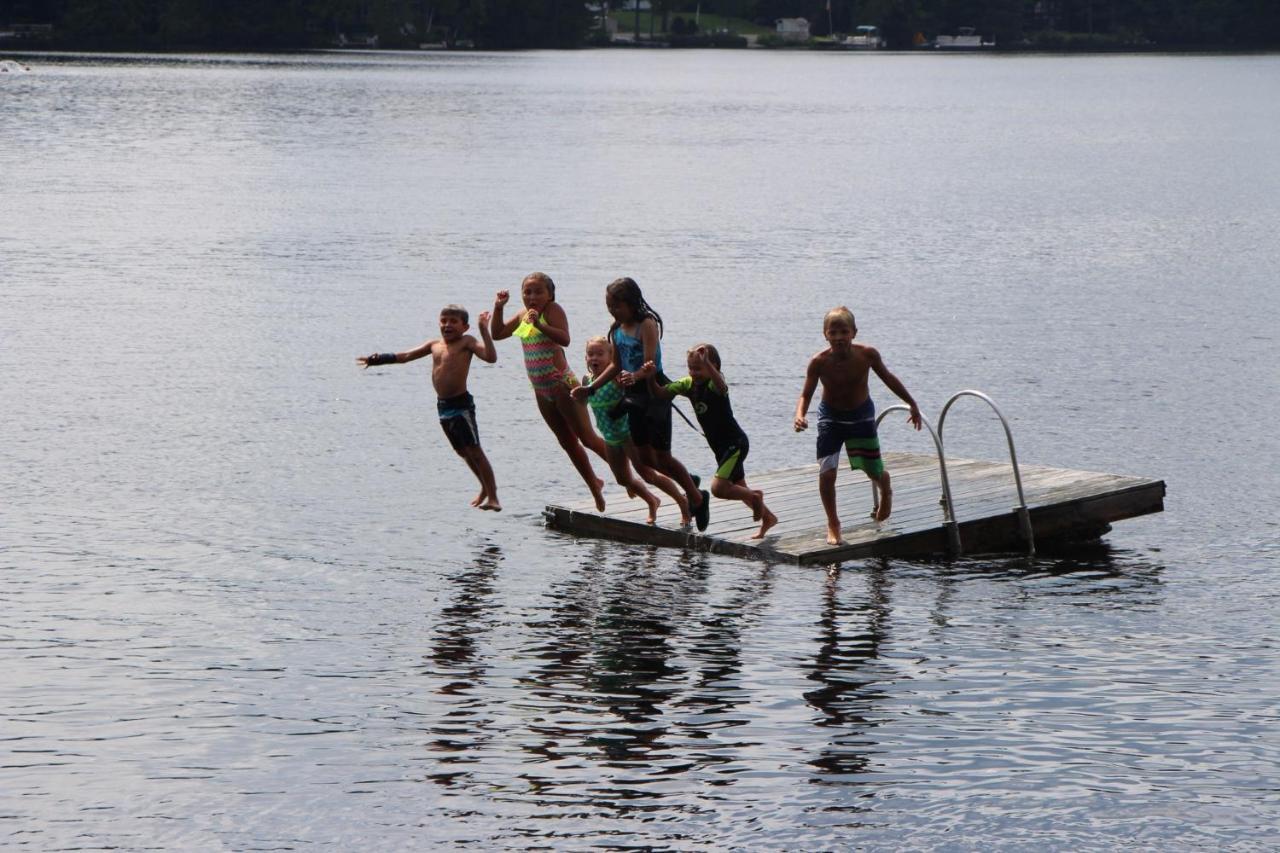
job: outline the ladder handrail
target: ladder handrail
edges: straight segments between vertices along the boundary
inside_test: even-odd
[[[948,399],[938,419],[937,435],[935,439],[939,445],[939,453],[942,453],[942,436],[945,425],[945,418],[952,405],[962,397],[971,396],[985,401],[997,415],[1004,429],[1010,454],[1019,504],[1016,509],[1022,533],[1031,555],[1035,554],[1034,538],[1011,430],[1006,419],[994,401],[984,393],[970,388],[958,392]]]
[[[954,514],[940,431],[936,431],[926,418],[921,414],[920,419],[923,426],[927,428],[932,438],[938,453],[941,483],[943,492],[944,526],[947,531],[949,549],[953,556],[959,556],[961,552],[961,544],[958,527]],[[903,404],[896,404],[883,409],[878,415],[875,422],[878,431],[880,423],[890,413],[896,411],[910,412],[910,407]],[[873,502],[877,507],[879,502],[876,483],[872,481]]]

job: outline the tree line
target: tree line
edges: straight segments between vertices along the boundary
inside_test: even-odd
[[[632,0],[371,0],[0,0],[0,29],[38,25],[42,46],[73,49],[224,50],[283,50],[321,47],[375,37],[379,48],[413,48],[425,42],[490,49],[533,48],[572,48],[605,41],[604,14],[626,14]],[[691,18],[695,10],[769,26],[780,17],[805,17],[816,35],[849,32],[862,23],[879,26],[890,48],[907,48],[921,39],[971,26],[1003,47],[1193,47],[1264,48],[1280,46],[1280,0],[829,0],[650,0],[653,13],[667,23],[677,16]]]

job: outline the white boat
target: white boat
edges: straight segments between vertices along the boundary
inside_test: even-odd
[[[855,28],[854,33],[845,39],[845,46],[852,49],[879,49],[884,47],[884,41],[880,34],[878,27],[870,25],[860,25]]]
[[[973,27],[960,27],[955,35],[938,35],[933,44],[936,49],[956,50],[966,50],[989,49],[995,47],[995,41],[984,41]]]
[[[13,60],[0,60],[0,73],[26,73],[30,71],[29,67]]]

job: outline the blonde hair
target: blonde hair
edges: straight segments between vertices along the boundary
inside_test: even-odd
[[[851,329],[856,328],[856,324],[854,316],[850,309],[843,305],[831,309],[824,315],[823,327],[824,333],[832,321],[838,319],[848,324]]]

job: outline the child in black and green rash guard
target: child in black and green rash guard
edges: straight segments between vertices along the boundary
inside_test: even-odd
[[[691,400],[696,416],[716,460],[717,468],[711,486],[711,494],[722,499],[740,500],[752,510],[753,519],[761,522],[759,530],[750,538],[759,540],[777,521],[777,517],[765,506],[762,490],[752,490],[746,483],[743,463],[749,451],[749,440],[734,417],[727,384],[720,370],[721,361],[717,349],[709,344],[700,344],[689,350],[687,357],[689,375],[660,386],[651,372],[648,382],[651,394],[667,400],[676,395],[686,396]]]

